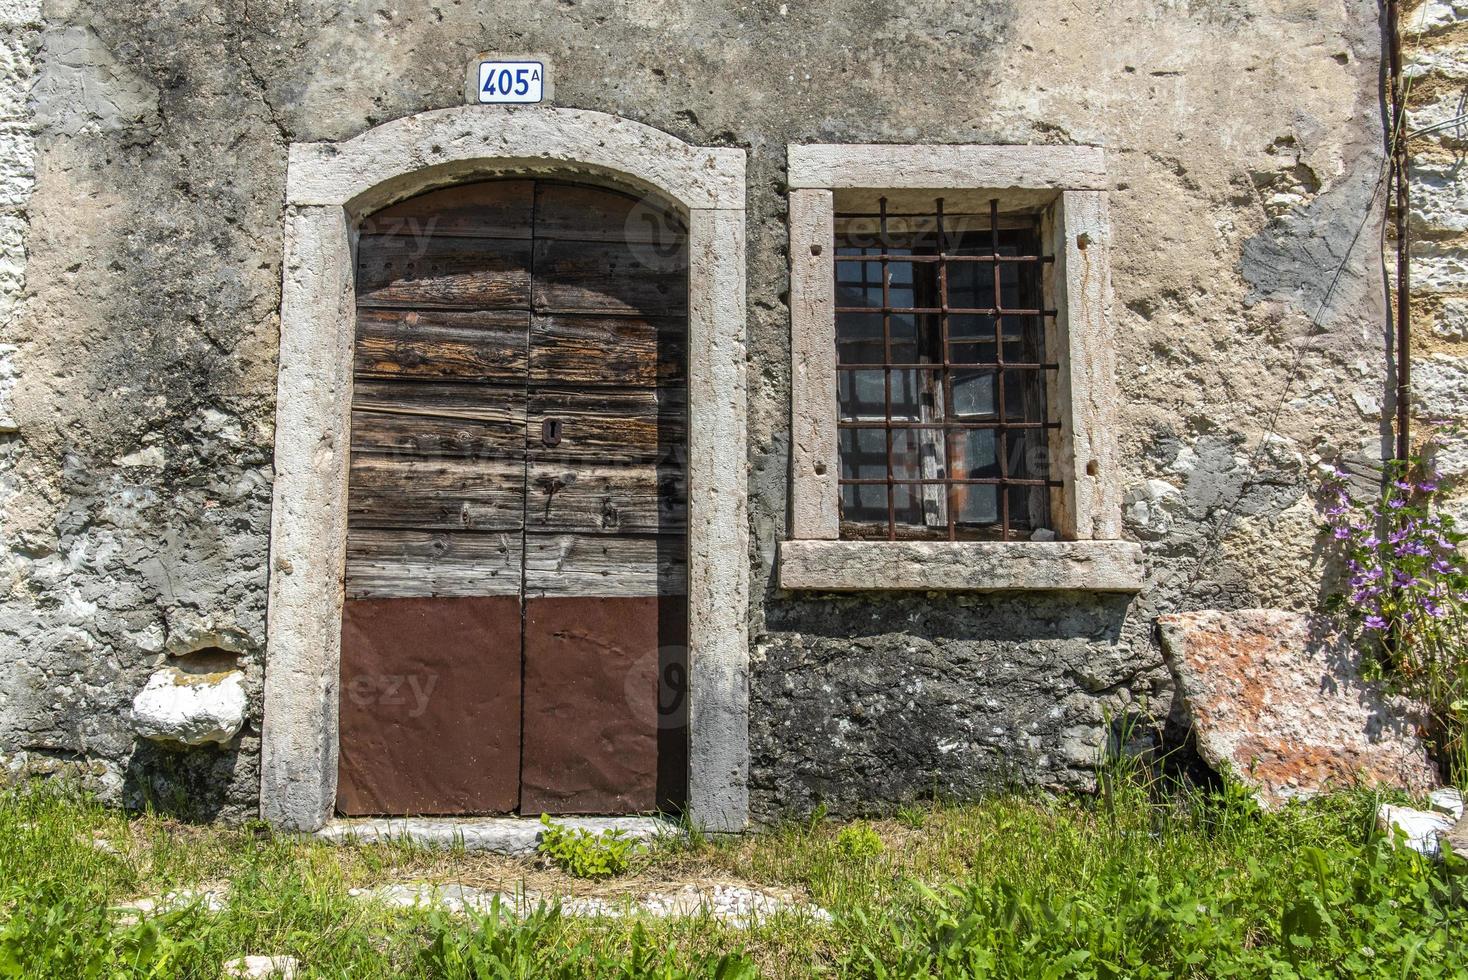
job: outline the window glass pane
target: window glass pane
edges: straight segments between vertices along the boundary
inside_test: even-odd
[[[947,285],[949,306],[953,308],[976,308],[987,309],[993,306],[992,264],[981,262],[954,262],[947,265]]]
[[[887,489],[885,485],[848,485],[842,485],[842,504],[841,509],[842,519],[846,521],[886,525],[888,516],[887,511]]]
[[[895,523],[908,527],[925,527],[922,492],[922,488],[914,485],[899,485],[893,486],[893,496],[895,508]],[[905,533],[898,536],[911,537],[911,533]]]
[[[999,521],[998,502],[998,488],[993,485],[981,485],[970,484],[954,487],[954,504],[957,521],[969,524],[991,524]]]
[[[840,479],[885,480],[887,476],[886,445],[886,430],[882,428],[844,428],[839,431]]]
[[[835,265],[836,306],[841,307],[860,307],[880,309],[882,305],[882,275],[880,262],[849,261],[838,258]]]
[[[838,371],[838,402],[841,420],[869,420],[886,418],[884,372],[881,368]]]
[[[979,342],[993,344],[996,335],[993,316],[984,314],[950,314],[948,322],[948,331],[950,342]]]
[[[996,430],[990,429],[955,429],[949,434],[953,479],[979,479],[998,478],[1001,474],[998,456]]]
[[[892,419],[904,421],[922,421],[924,405],[931,405],[931,400],[927,397],[928,387],[934,375],[933,372],[915,369],[898,369],[891,371],[892,384]]]
[[[1024,363],[1040,363],[1043,359],[1043,328],[1040,317],[1018,316],[1001,316],[1004,358],[1007,362]]]
[[[1005,445],[1007,470],[1009,478],[1024,479],[1033,478],[1035,474],[1030,466],[1033,454],[1030,449],[1038,444],[1032,437],[1044,430],[1024,429],[1006,430]]]
[[[1011,528],[1020,532],[1028,532],[1034,528],[1042,525],[1044,519],[1038,516],[1045,514],[1045,488],[1020,486],[1008,488],[1009,499],[1009,516]],[[1020,536],[1028,537],[1027,533]]]
[[[890,262],[888,266],[890,278],[888,296],[889,306],[894,309],[910,308],[916,305],[916,298],[912,263],[898,262]]]
[[[1039,369],[1021,369],[1004,371],[1005,422],[1044,422],[1044,382],[1043,371]]]
[[[922,349],[919,317],[910,313],[891,313],[888,320],[891,343],[891,363],[915,363],[922,360]],[[894,299],[894,306],[899,305]]]
[[[883,329],[883,317],[880,312],[866,313],[845,312],[836,314],[838,354],[838,364],[883,364],[885,356]]]
[[[955,370],[951,373],[950,388],[952,405],[947,417],[954,419],[979,420],[994,418],[997,414],[996,371],[980,369],[976,370]]]
[[[945,465],[942,440],[942,430],[935,428],[916,429],[894,429],[892,433],[893,457],[893,478],[901,480],[933,480],[942,478]]]

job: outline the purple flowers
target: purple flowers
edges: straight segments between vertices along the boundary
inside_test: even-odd
[[[1324,480],[1321,511],[1331,540],[1339,544],[1349,577],[1349,590],[1340,599],[1367,631],[1414,637],[1463,612],[1468,594],[1468,570],[1456,547],[1465,538],[1455,530],[1451,517],[1433,508],[1433,495],[1439,490],[1435,475],[1417,476],[1406,466],[1394,463],[1389,479],[1383,481],[1381,496],[1370,500],[1354,500],[1347,483],[1347,470],[1337,465]]]

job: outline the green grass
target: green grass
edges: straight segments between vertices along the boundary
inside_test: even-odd
[[[0,977],[218,977],[223,961],[245,954],[293,954],[308,977],[777,977],[961,977],[1468,976],[1468,915],[1463,861],[1435,864],[1381,839],[1373,830],[1374,796],[1353,792],[1261,814],[1238,792],[1172,791],[1113,773],[1099,796],[1051,799],[1009,794],[966,805],[905,807],[896,818],[844,826],[820,819],[785,825],[760,836],[663,844],[634,856],[629,874],[611,881],[578,879],[536,862],[394,845],[332,846],[273,835],[262,827],[200,827],[151,816],[131,817],[37,788],[0,794]],[[559,894],[633,895],[690,881],[740,881],[788,892],[832,911],[831,923],[792,912],[745,930],[705,918],[597,920],[565,918],[549,908],[522,922],[506,914],[476,918],[383,907],[351,896],[348,890],[388,882],[427,880]],[[107,908],[131,898],[229,885],[228,906],[217,914],[189,907],[129,924]]]

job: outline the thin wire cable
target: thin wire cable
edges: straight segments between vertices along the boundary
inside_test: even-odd
[[[1297,347],[1278,399],[1271,412],[1266,426],[1249,460],[1245,479],[1238,492],[1230,501],[1205,541],[1204,548],[1195,562],[1186,582],[1187,587],[1195,584],[1209,561],[1213,558],[1227,533],[1242,501],[1258,482],[1255,476],[1271,437],[1277,433],[1278,423],[1309,348],[1308,343],[1301,342]],[[1385,187],[1392,168],[1392,155],[1387,153],[1364,214],[1311,319],[1306,341],[1318,335],[1320,322],[1341,279],[1362,234],[1374,215],[1377,198]],[[1180,572],[1158,581],[1158,587],[1171,584]]]
[[[1244,481],[1209,534],[1187,580],[1188,588],[1196,583],[1206,564],[1213,558],[1227,533],[1242,501],[1258,482],[1255,476],[1271,437],[1277,434],[1278,422],[1300,370],[1309,345],[1303,342],[1298,347],[1265,429],[1249,461]],[[1393,106],[1393,118],[1389,128],[1386,153],[1365,212],[1311,319],[1307,340],[1318,334],[1320,321],[1366,226],[1375,214],[1376,202],[1393,170],[1394,149],[1406,122],[1406,111]],[[1385,254],[1386,221],[1381,226],[1379,255],[1384,281],[1387,277]],[[1402,92],[1402,106],[1409,101],[1414,78],[1405,77]],[[1168,586],[1181,572],[1162,578],[1156,587]],[[1420,19],[1417,36],[1424,30]],[[1419,17],[1425,16],[1425,7]]]

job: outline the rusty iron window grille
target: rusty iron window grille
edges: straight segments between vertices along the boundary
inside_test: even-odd
[[[891,213],[883,196],[876,212],[838,212],[835,216],[836,329],[839,424],[841,536],[855,539],[1016,540],[1048,527],[1052,495],[1062,484],[1050,476],[1049,457],[1060,424],[1048,412],[1058,364],[1046,359],[1046,335],[1053,335],[1055,310],[1046,308],[1046,277],[1054,256],[1043,254],[1037,215],[1001,215],[997,198],[985,214],[945,214],[943,198],[935,199],[931,213]]]

